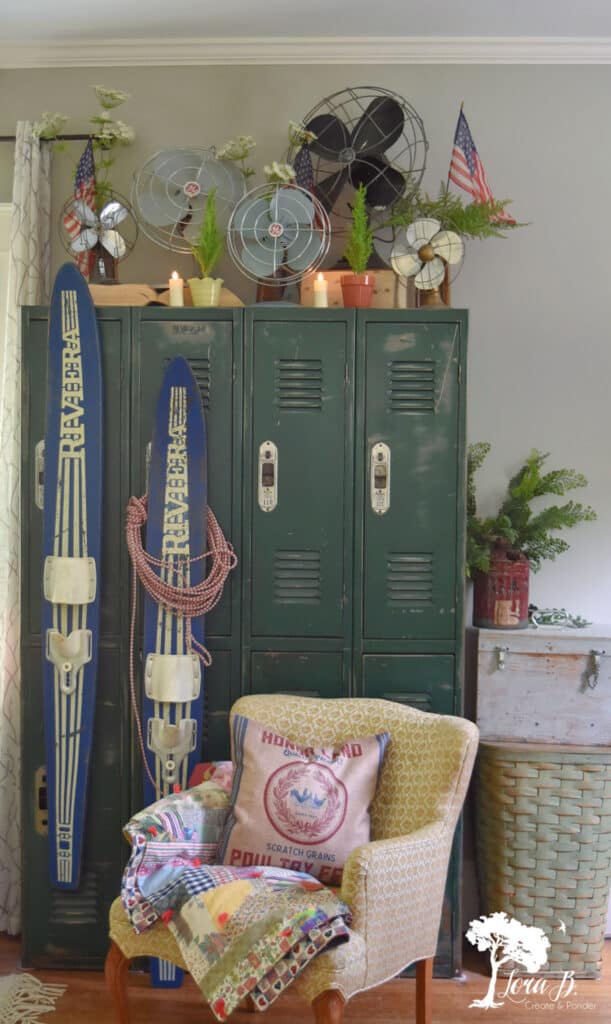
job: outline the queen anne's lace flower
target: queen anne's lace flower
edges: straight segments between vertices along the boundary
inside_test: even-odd
[[[102,85],[97,85],[93,87],[97,98],[103,109],[108,110],[112,109],[120,105],[129,98],[129,94],[120,90],[110,89]]]
[[[43,139],[54,139],[61,131],[69,119],[67,115],[60,113],[43,112],[40,120],[34,123],[32,131],[33,137]]]
[[[274,161],[269,165],[264,165],[264,172],[269,183],[290,183],[294,181],[296,176],[295,171],[291,164]]]

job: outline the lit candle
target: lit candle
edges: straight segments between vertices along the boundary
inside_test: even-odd
[[[314,281],[314,307],[328,307],[328,285],[322,273],[319,273]]]
[[[180,307],[184,306],[184,281],[175,270],[169,280],[169,306]]]

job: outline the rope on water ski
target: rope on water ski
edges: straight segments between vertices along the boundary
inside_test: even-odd
[[[130,636],[130,692],[140,748],[146,772],[155,790],[160,791],[150,771],[146,757],[141,723],[136,699],[134,673],[134,649],[137,584],[139,579],[148,595],[171,614],[185,619],[185,641],[187,651],[196,653],[206,668],[212,661],[209,651],[192,636],[192,619],[205,615],[217,605],[222,595],[228,575],[236,566],[238,560],[231,543],[227,541],[212,510],[207,508],[207,552],[194,558],[157,559],[144,550],[142,543],[142,529],[148,520],[148,500],[146,495],[139,498],[132,495],[127,505],[126,540],[132,566],[132,582]],[[210,559],[208,571],[203,581],[194,586],[186,585],[186,566],[204,559]]]

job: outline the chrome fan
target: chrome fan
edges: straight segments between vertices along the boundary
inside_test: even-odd
[[[92,283],[116,283],[116,263],[125,258],[134,247],[138,232],[137,224],[129,203],[117,193],[109,192],[107,201],[99,211],[94,210],[82,199],[70,198],[63,206],[60,218],[60,228],[62,243],[66,252],[74,258],[82,272],[87,273]]]

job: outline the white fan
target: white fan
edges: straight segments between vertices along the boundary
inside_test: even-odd
[[[208,194],[214,189],[217,218],[221,227],[225,228],[236,203],[244,193],[244,178],[233,162],[218,160],[213,148],[200,149],[169,149],[160,151],[153,155],[134,176],[132,199],[136,217],[144,234],[155,243],[176,253],[189,253],[198,235]]]
[[[231,216],[227,231],[228,248],[232,258],[238,268],[249,278],[260,283],[279,282],[284,285],[296,282],[320,265],[329,248],[330,236],[329,218],[322,205],[312,193],[295,185],[265,184],[252,190],[238,202]]]
[[[423,305],[442,305],[438,289],[444,280],[447,266],[458,268],[464,257],[464,244],[461,237],[455,232],[443,229],[440,222],[433,218],[422,218],[405,227],[396,231],[390,254],[390,263],[397,276],[413,278],[415,287],[423,292]]]

